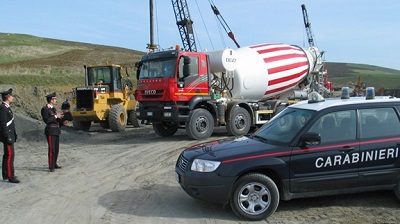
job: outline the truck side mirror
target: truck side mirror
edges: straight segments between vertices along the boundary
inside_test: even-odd
[[[183,75],[184,77],[188,77],[191,73],[190,66],[191,61],[190,58],[191,57],[185,56],[182,58],[184,59],[183,62],[184,63],[183,66]]]
[[[141,62],[136,62],[135,65],[136,69],[137,67],[136,76],[137,80],[139,80],[140,73],[140,69],[143,63]]]
[[[321,138],[320,134],[313,132],[308,132],[301,136],[300,144],[301,146],[314,145],[319,145],[321,142]]]

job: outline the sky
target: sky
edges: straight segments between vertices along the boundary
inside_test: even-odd
[[[400,0],[394,0],[209,0],[187,0],[190,14],[196,34],[197,51],[223,49],[229,47],[236,49],[235,44],[230,40],[212,12],[209,1],[213,2],[217,7],[241,46],[246,46],[264,43],[284,43],[308,48],[307,36],[303,20],[301,5],[305,3],[315,43],[320,50],[325,52],[325,61],[367,64],[385,67],[400,70]],[[2,0],[3,6],[0,10],[0,33],[13,33],[28,34],[41,37],[96,44],[120,47],[141,51],[147,51],[146,47],[150,40],[149,0],[70,0],[66,1],[56,0]],[[154,0],[155,30],[155,41],[163,50],[182,43],[178,30],[171,1],[167,0]]]

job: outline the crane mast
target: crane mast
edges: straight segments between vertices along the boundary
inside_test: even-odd
[[[190,17],[188,6],[186,0],[171,0],[173,7],[173,8],[175,15],[176,21],[181,38],[182,39],[183,49],[187,51],[191,51],[196,52],[197,50],[196,46],[195,41],[193,26],[193,22]]]
[[[315,47],[315,45],[312,32],[311,29],[311,24],[308,18],[308,16],[306,8],[304,4],[301,5],[301,6],[303,14],[304,24],[305,26],[308,39],[309,46],[311,47]]]

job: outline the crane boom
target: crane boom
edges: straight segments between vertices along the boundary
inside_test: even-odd
[[[301,7],[302,9],[304,22],[308,39],[308,42],[310,47],[315,47],[315,45],[312,32],[311,29],[311,24],[308,18],[308,16],[306,8],[304,4],[302,4]]]
[[[216,6],[209,1],[209,2],[214,13],[221,24],[225,31],[228,35],[234,42],[238,49],[240,46],[236,40],[233,33],[224,19],[220,13]]]
[[[197,50],[196,46],[195,41],[193,26],[192,27],[193,22],[190,17],[188,6],[186,0],[171,0],[173,7],[173,8],[175,15],[176,21],[181,38],[182,39],[183,49],[187,51],[191,51],[196,52]]]

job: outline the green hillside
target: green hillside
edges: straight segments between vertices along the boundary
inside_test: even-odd
[[[334,87],[338,87],[345,86],[349,84],[349,82],[357,83],[359,75],[361,77],[362,81],[366,82],[367,86],[372,86],[377,89],[382,88],[389,89],[396,88],[400,89],[400,71],[398,70],[390,69],[382,67],[361,64],[341,63],[326,63],[325,67],[328,71],[329,80],[332,82]]]
[[[108,63],[121,64],[131,68],[130,73],[134,72],[134,64],[145,53],[137,51],[121,48],[73,42],[42,38],[28,35],[0,33],[0,84],[5,84],[43,86],[51,85],[55,86],[74,85],[82,85],[84,80],[84,72],[83,65],[96,65]]]

